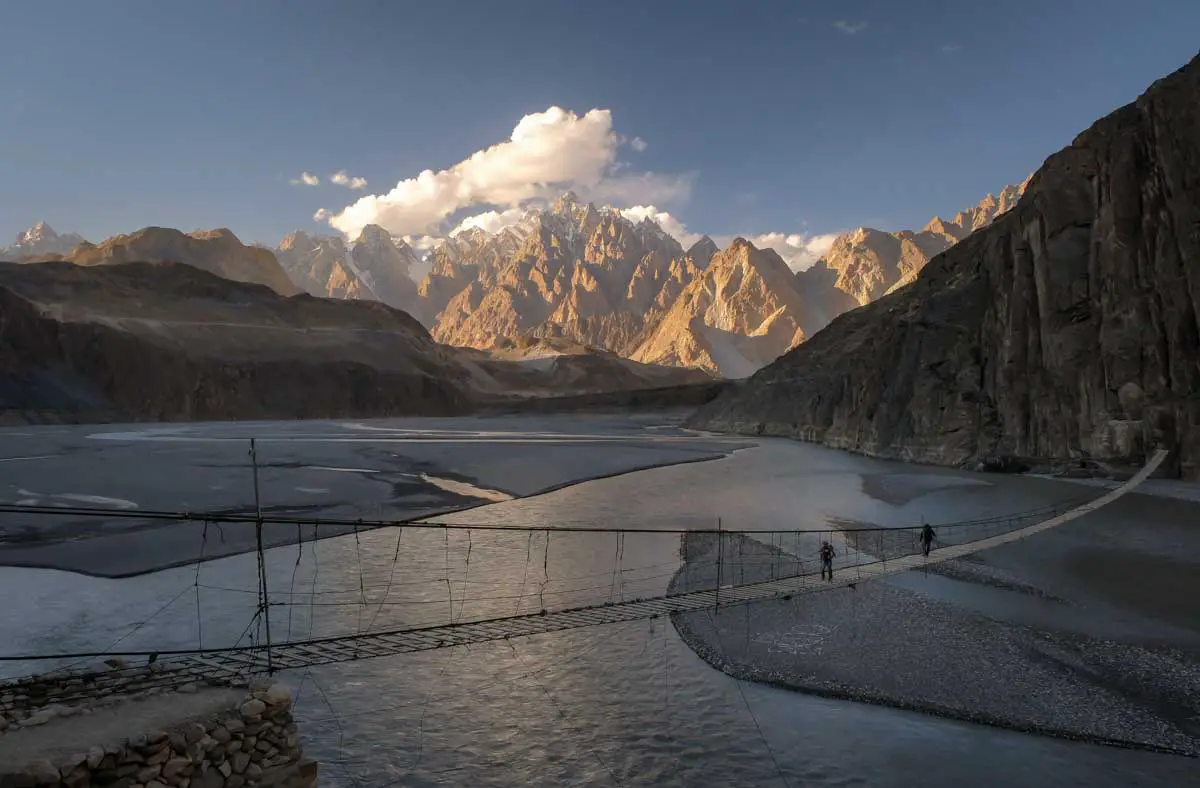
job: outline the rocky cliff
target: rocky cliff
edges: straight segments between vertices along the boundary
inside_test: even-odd
[[[83,266],[113,265],[131,262],[176,262],[183,263],[233,281],[263,284],[282,295],[292,295],[300,292],[270,251],[259,247],[243,245],[231,231],[224,229],[186,233],[171,228],[147,227],[135,233],[115,236],[98,245],[83,243],[64,254],[33,258],[38,261],[61,260]]]
[[[927,264],[911,285],[835,319],[827,328],[694,416],[693,426],[791,436],[875,455],[954,465],[999,456],[1139,461],[1151,445],[1171,448],[1176,473],[1196,479],[1200,450],[1200,182],[1200,64],[1200,58],[1153,85],[1142,97],[1094,124],[1039,169],[1016,206]]]
[[[744,239],[736,238],[725,251],[717,253],[702,273],[696,274],[651,333],[631,356],[641,362],[702,368],[732,379],[749,375],[805,339],[801,323],[807,307],[790,270],[775,251],[758,249]]]

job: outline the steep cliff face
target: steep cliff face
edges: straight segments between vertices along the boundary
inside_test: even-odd
[[[927,264],[911,285],[837,318],[817,335],[695,415],[694,426],[792,436],[876,455],[953,465],[998,456],[1054,459],[1081,457],[1138,462],[1152,445],[1171,448],[1176,473],[1196,479],[1200,453],[1200,170],[1200,66],[1199,59],[1153,85],[1140,99],[1101,120],[1044,163],[1015,207]]]
[[[775,251],[757,249],[745,239],[738,238],[725,250],[716,254],[704,272],[698,275],[683,291],[653,331],[631,356],[635,360],[647,363],[697,367],[731,378],[745,377],[805,339],[801,325],[806,309],[791,271]]]
[[[242,244],[232,232],[226,229],[199,231],[188,234],[171,228],[149,227],[131,234],[115,236],[98,245],[82,243],[66,254],[49,256],[41,259],[63,260],[82,266],[113,265],[131,262],[176,262],[183,263],[233,281],[263,284],[282,295],[289,296],[301,291],[290,279],[272,252],[266,249]]]

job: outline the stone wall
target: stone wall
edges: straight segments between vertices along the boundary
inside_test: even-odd
[[[282,788],[315,788],[318,764],[305,759],[292,716],[292,694],[287,684],[259,678],[247,686],[218,688],[187,685],[148,697],[130,697],[102,704],[44,705],[31,715],[13,714],[21,720],[0,736],[0,788],[91,788],[254,788],[273,785]]]

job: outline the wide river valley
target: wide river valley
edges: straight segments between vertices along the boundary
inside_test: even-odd
[[[312,540],[312,527],[287,525],[273,531],[267,552],[272,636],[276,641],[383,630],[661,594],[680,563],[678,533],[590,533],[570,529],[644,528],[648,531],[696,528],[803,530],[849,521],[887,526],[947,522],[1035,509],[1095,492],[1064,481],[978,474],[879,461],[789,441],[697,435],[677,428],[677,414],[654,416],[572,416],[286,423],[39,427],[0,429],[0,503],[97,507],[127,514],[141,510],[254,511],[247,439],[255,436],[262,506],[274,513],[391,519],[461,508],[440,522],[548,527],[548,532],[382,528]],[[822,698],[735,680],[707,665],[681,641],[669,619],[660,618],[314,668],[290,674],[305,752],[320,761],[323,786],[541,785],[1058,786],[1200,785],[1200,762],[1185,757],[1072,742],[880,706]],[[265,636],[257,609],[256,555],[245,551],[244,526],[51,516],[7,517],[0,536],[0,650],[5,655],[211,647]],[[8,677],[44,669],[50,664],[19,660],[0,665]],[[798,660],[821,646],[812,641],[794,649]],[[872,649],[870,627],[858,632],[862,650]],[[956,593],[926,582],[921,593]]]

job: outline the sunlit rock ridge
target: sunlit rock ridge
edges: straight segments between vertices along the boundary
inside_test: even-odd
[[[597,207],[568,192],[544,209],[528,209],[519,222],[493,233],[474,227],[453,233],[425,255],[377,225],[368,225],[353,239],[295,230],[272,249],[261,245],[244,246],[227,230],[187,234],[163,228],[150,228],[93,246],[77,236],[59,236],[42,223],[22,234],[2,257],[12,260],[61,259],[81,263],[169,260],[191,264],[238,281],[264,283],[286,296],[299,290],[325,298],[377,301],[408,312],[427,327],[437,342],[486,350],[526,337],[562,340],[647,363],[691,367],[727,377],[745,377],[822,329],[835,317],[909,283],[930,259],[1011,209],[1029,181],[1006,188],[946,221],[936,216],[920,231],[889,232],[863,227],[838,236],[827,254],[809,269],[793,274],[776,253],[739,238],[723,251],[706,235],[686,248],[651,218],[636,220],[613,207]]]

